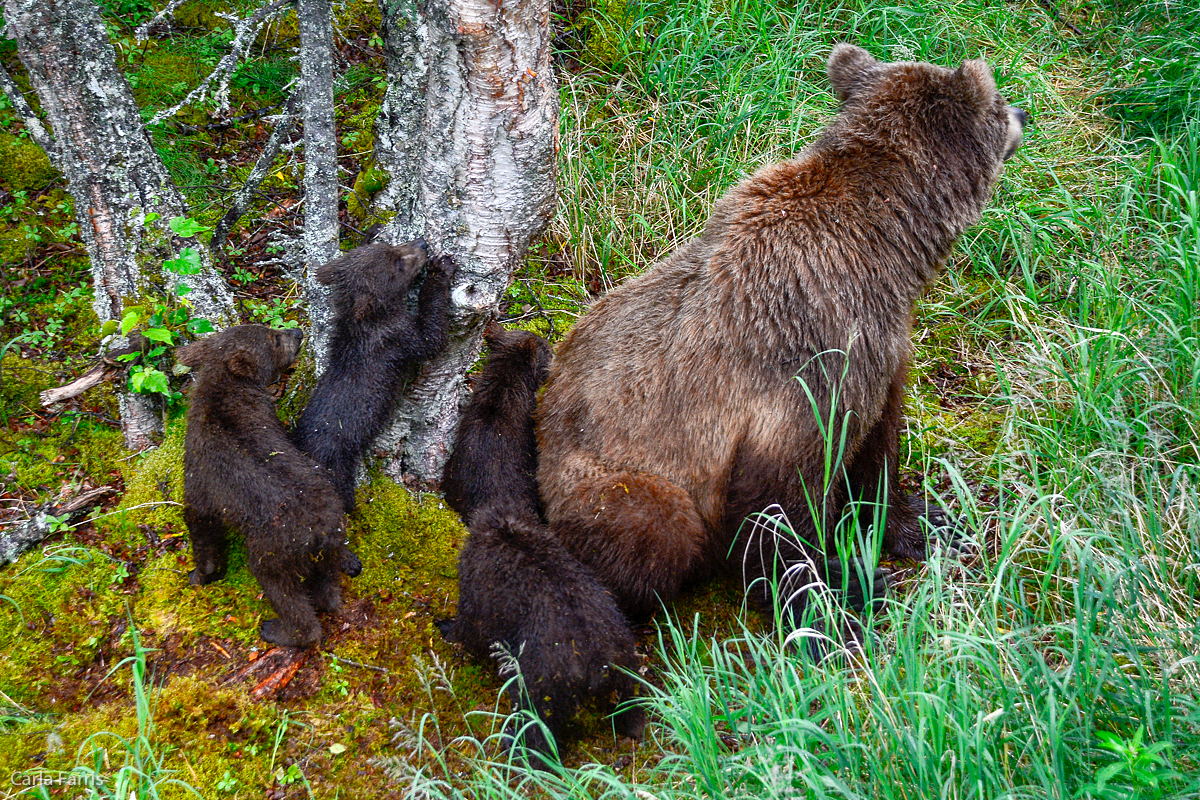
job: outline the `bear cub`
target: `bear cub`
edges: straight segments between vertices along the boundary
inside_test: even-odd
[[[362,564],[348,546],[343,524],[342,503],[326,471],[293,446],[276,414],[274,397],[269,389],[295,361],[303,335],[297,330],[275,330],[256,324],[228,328],[177,350],[177,361],[196,370],[187,417],[184,464],[185,514],[196,565],[190,576],[191,584],[202,585],[224,578],[226,570],[226,539],[230,528],[245,536],[249,569],[279,618],[262,622],[261,638],[278,645],[296,647],[317,645],[322,635],[315,611],[337,611],[341,604],[339,571],[356,577]]]
[[[432,358],[446,346],[450,285],[455,267],[448,256],[430,260],[424,240],[415,240],[399,246],[374,242],[344,254],[317,269],[317,281],[332,287],[333,332],[329,342],[327,367],[292,433],[298,447],[329,471],[347,513],[353,511],[355,483],[361,456],[390,419],[404,385],[419,362]],[[411,284],[427,265],[426,274],[419,293],[416,314],[409,311],[406,300]]]
[[[456,618],[438,622],[443,635],[483,661],[494,656],[497,642],[516,658],[524,684],[511,686],[513,706],[535,713],[556,740],[587,697],[595,697],[620,704],[637,696],[637,680],[630,674],[637,666],[634,637],[613,599],[586,567],[570,555],[538,517],[532,409],[551,357],[548,344],[537,335],[491,325],[485,335],[493,351],[461,420],[455,451],[447,465],[444,480],[448,503],[466,519],[470,535],[459,559],[459,597]],[[535,766],[546,767],[543,755],[551,753],[553,746],[538,725],[530,724],[519,734]],[[618,709],[613,720],[618,734],[639,738],[646,723],[643,709],[633,704]]]
[[[502,498],[512,498],[521,507],[533,509],[540,517],[540,504],[536,483],[537,464],[532,419],[538,390],[547,377],[552,357],[550,345],[539,336],[522,330],[508,330],[493,321],[485,330],[484,337],[491,351],[489,361],[475,383],[471,400],[459,424],[454,449],[444,468],[441,488],[449,506],[467,521],[475,510],[489,501]]]

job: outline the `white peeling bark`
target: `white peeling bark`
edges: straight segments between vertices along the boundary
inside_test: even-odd
[[[315,274],[318,267],[334,258],[338,252],[338,187],[336,153],[337,144],[334,112],[332,8],[330,0],[297,0],[297,14],[300,37],[300,96],[303,112],[305,156],[304,179],[304,221],[305,279],[302,283],[307,299],[310,328],[307,345],[313,353],[318,374],[326,368],[330,315],[329,291],[316,280]]]
[[[55,141],[47,151],[54,164],[66,177],[81,231],[91,261],[94,286],[93,308],[101,321],[121,318],[124,306],[141,303],[149,284],[141,264],[159,265],[186,244],[195,245],[202,257],[202,272],[184,279],[191,290],[186,299],[194,314],[221,326],[232,318],[233,299],[223,278],[212,268],[206,247],[175,236],[166,225],[171,218],[187,214],[187,207],[150,142],[127,80],[117,67],[115,55],[94,0],[4,0],[5,35],[16,40],[20,56]],[[123,425],[129,447],[143,447],[149,440],[151,421],[157,420],[142,396],[131,395],[123,399]],[[173,289],[179,277],[165,273],[166,287]],[[146,222],[149,213],[160,215],[156,222]],[[156,235],[144,235],[151,225]]]
[[[548,224],[555,206],[555,154],[558,99],[550,61],[550,0],[453,0],[425,3],[401,0],[392,8],[384,7],[389,63],[389,91],[377,125],[377,161],[391,173],[388,198],[399,213],[382,237],[397,242],[422,233],[434,252],[451,254],[459,270],[452,289],[450,344],[442,355],[423,366],[401,401],[395,424],[376,444],[385,453],[385,472],[397,478],[408,472],[425,479],[437,478],[448,453],[465,386],[463,375],[479,353],[483,324],[491,317],[533,239]]]

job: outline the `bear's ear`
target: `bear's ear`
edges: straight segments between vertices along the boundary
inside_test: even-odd
[[[963,62],[954,75],[955,79],[974,96],[981,105],[988,105],[996,94],[996,87],[991,69],[986,62],[979,60],[969,60]]]
[[[504,327],[494,320],[492,320],[486,325],[483,336],[485,341],[493,351],[501,347],[507,332]]]
[[[258,362],[251,354],[242,349],[238,349],[229,356],[227,362],[227,367],[230,373],[236,376],[248,379],[253,378],[258,374]]]
[[[840,101],[844,102],[856,94],[869,74],[878,63],[865,49],[846,43],[840,43],[835,46],[827,62],[827,75]]]
[[[175,349],[175,359],[178,364],[192,368],[199,368],[202,364],[208,351],[207,339],[203,339]]]
[[[334,285],[337,275],[337,269],[332,261],[324,264],[319,267],[316,272],[316,278],[319,283],[326,286]]]

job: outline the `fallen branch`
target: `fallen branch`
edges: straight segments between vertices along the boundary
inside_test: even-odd
[[[173,14],[178,7],[187,0],[171,0],[154,18],[138,27],[134,32],[135,39],[139,42],[144,42],[161,29],[170,30]]]
[[[158,113],[146,124],[148,128],[174,115],[186,106],[205,99],[214,80],[218,81],[217,89],[212,94],[222,109],[227,108],[229,83],[241,59],[253,44],[261,28],[276,14],[282,11],[293,0],[276,0],[256,10],[251,16],[241,19],[218,12],[217,16],[230,20],[235,35],[230,44],[230,52],[221,58],[210,74],[179,103]]]
[[[44,391],[39,394],[40,403],[45,407],[73,398],[111,378],[124,369],[105,363],[101,363],[90,370],[82,376],[69,384]]]
[[[101,362],[90,369],[87,373],[68,384],[44,391],[39,394],[39,400],[44,407],[70,399],[105,381],[124,374],[127,366],[118,358],[134,353],[144,353],[148,348],[149,341],[136,332],[129,336],[129,346],[111,351],[102,357]]]
[[[295,118],[296,93],[292,93],[289,97],[279,119],[271,133],[243,186],[234,197],[228,210],[215,227],[210,246],[215,251],[223,250],[226,239],[231,228],[249,207],[259,187],[269,171],[280,151],[282,142],[294,126]]]
[[[276,694],[288,685],[300,667],[307,660],[309,649],[293,650],[296,655],[287,663],[254,687],[250,694],[254,699],[260,700],[268,696]]]
[[[56,531],[70,524],[71,520],[91,509],[99,499],[115,492],[112,486],[104,486],[86,491],[62,503],[49,503],[39,507],[27,521],[8,530],[0,531],[0,566],[8,564]]]

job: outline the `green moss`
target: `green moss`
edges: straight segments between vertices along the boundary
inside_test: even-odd
[[[11,264],[18,263],[25,260],[35,247],[36,243],[28,237],[26,231],[18,227],[12,227],[0,230],[0,263]]]
[[[92,418],[68,412],[51,419],[48,426],[28,426],[24,420],[45,414],[38,398],[39,393],[58,384],[56,373],[39,366],[10,348],[0,365],[3,382],[0,388],[0,471],[15,490],[46,500],[57,495],[64,485],[80,474],[88,476],[98,485],[110,484],[117,475],[118,464],[128,453],[118,430]],[[112,397],[111,387],[93,389],[88,397],[92,403],[106,404]]]
[[[0,687],[16,701],[44,711],[60,708],[82,699],[77,695],[83,688],[74,677],[94,660],[124,612],[126,598],[118,590],[118,564],[102,553],[91,548],[54,544],[27,553],[0,574],[0,594],[7,598],[0,606],[0,651],[6,655],[0,662]]]
[[[430,591],[452,595],[456,582],[456,567],[458,547],[467,534],[458,516],[438,495],[425,493],[418,499],[401,486],[385,478],[377,478],[359,492],[356,511],[350,523],[351,542],[364,564],[364,571],[355,581],[356,592],[361,595],[417,591]]]
[[[217,12],[228,12],[235,9],[232,3],[224,2],[214,2],[214,0],[190,0],[174,10],[174,18],[181,26],[212,31],[229,27],[229,22],[217,16]]]
[[[247,568],[246,550],[239,536],[230,537],[227,573],[225,579],[203,586],[191,586],[188,578],[192,565],[190,550],[186,548],[147,560],[139,577],[141,590],[135,610],[135,623],[149,635],[161,637],[178,636],[183,646],[191,646],[201,636],[218,633],[244,645],[255,645],[258,641],[258,631],[263,619],[274,615],[269,604],[261,598],[261,589]]]
[[[40,190],[58,178],[59,174],[52,165],[48,157],[42,149],[31,141],[8,133],[0,133],[0,184],[11,192]]]
[[[167,107],[179,101],[206,76],[207,68],[196,56],[163,47],[148,47],[137,70],[129,75],[135,98],[141,108],[160,108]],[[183,121],[193,124],[207,120],[207,110],[199,108],[187,113],[199,114],[200,118],[193,119],[184,114]]]
[[[359,172],[353,184],[353,190],[347,195],[347,212],[361,222],[367,219],[372,198],[388,185],[389,177],[386,172],[375,167],[369,167]]]
[[[145,536],[139,530],[138,525],[148,525],[160,539],[168,539],[186,532],[182,514],[183,490],[183,458],[186,427],[184,419],[180,418],[168,423],[161,446],[142,453],[124,462],[122,466],[126,490],[116,510],[97,522],[97,526],[107,539],[137,545],[145,542]]]

